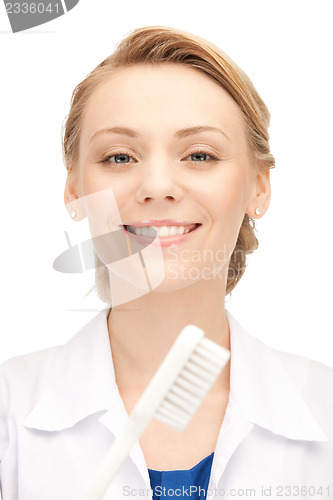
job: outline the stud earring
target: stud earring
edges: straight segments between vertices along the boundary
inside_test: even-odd
[[[76,216],[76,212],[73,210],[70,215],[72,215],[70,216],[74,219]]]
[[[258,206],[255,210],[256,215],[260,215],[261,213],[260,207],[259,209]]]

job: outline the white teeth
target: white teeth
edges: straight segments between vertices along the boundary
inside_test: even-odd
[[[170,236],[174,236],[178,234],[177,230],[177,226],[171,226],[169,230],[169,232]]]
[[[128,226],[131,230],[133,232],[137,235],[141,236],[148,236],[153,238],[157,236],[164,237],[180,235],[189,233],[191,229],[190,227],[178,226],[141,226],[143,227]]]
[[[158,233],[158,236],[163,237],[170,236],[170,230],[171,228],[166,227],[168,226],[162,226],[157,229]]]

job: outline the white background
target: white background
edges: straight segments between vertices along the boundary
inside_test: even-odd
[[[68,110],[72,90],[98,63],[112,52],[119,41],[132,29],[147,25],[171,26],[198,34],[218,45],[248,73],[272,114],[271,143],[277,166],[271,171],[272,199],[268,212],[257,224],[260,247],[249,259],[249,267],[225,306],[247,330],[273,347],[316,359],[333,366],[332,272],[332,225],[331,221],[333,176],[332,153],[333,80],[332,67],[332,3],[328,1],[220,1],[82,0],[73,10],[54,21],[22,33],[12,34],[2,1],[0,7],[0,23],[1,229],[1,281],[0,362],[10,357],[65,342],[96,313],[67,311],[79,303],[93,282],[93,276],[62,275],[52,269],[53,259],[67,248],[64,230],[72,230],[75,223],[70,220],[63,203],[63,191],[66,175],[61,152],[61,127]]]

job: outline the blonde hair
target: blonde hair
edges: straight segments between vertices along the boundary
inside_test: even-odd
[[[67,117],[63,133],[63,154],[66,167],[74,167],[78,163],[80,134],[86,103],[98,84],[117,70],[132,65],[141,64],[180,63],[205,73],[227,91],[237,103],[242,113],[247,132],[250,148],[256,168],[263,172],[275,167],[275,160],[270,151],[268,129],[270,121],[270,113],[247,75],[223,52],[216,46],[202,38],[186,32],[166,27],[150,26],[134,30],[119,43],[115,51],[95,68],[82,82],[77,85],[72,94],[70,111]],[[259,244],[255,234],[255,221],[245,213],[240,229],[237,241],[229,262],[227,281],[225,294],[230,294],[244,273],[247,264],[246,256],[258,248]],[[107,303],[111,303],[108,270],[95,253],[96,274],[95,279],[95,288],[100,299]]]

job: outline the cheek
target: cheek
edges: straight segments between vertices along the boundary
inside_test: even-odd
[[[126,190],[126,184],[114,181],[107,172],[102,172],[97,169],[87,167],[83,166],[80,171],[79,182],[79,195],[82,205],[82,211],[88,220],[91,237],[96,237],[114,230],[123,223],[121,216],[122,207],[128,198],[128,190]]]
[[[221,176],[208,184],[201,186],[200,198],[204,204],[214,224],[232,225],[232,223],[239,219],[239,217],[243,218],[246,204],[246,181],[243,175],[231,171],[228,173],[224,172],[225,175]]]
[[[108,192],[110,197],[114,198],[117,205],[120,208],[127,202],[134,189],[133,182],[128,181],[124,178],[119,179],[115,176],[111,176],[109,172],[101,172],[94,169],[84,168],[83,167],[80,179],[80,190],[83,196],[85,196],[102,191]],[[103,196],[101,192],[101,198],[107,195]]]
[[[205,195],[205,201],[208,213],[211,219],[211,225],[208,234],[206,245],[215,251],[216,263],[217,267],[228,262],[236,245],[239,232],[244,216],[247,203],[248,189],[247,177],[242,170],[236,172],[231,169],[229,173],[216,180],[216,182],[210,186],[209,196],[202,194],[202,199]]]
[[[81,170],[80,183],[81,188],[84,195],[94,193],[101,190],[110,188],[111,186],[110,180],[108,180],[108,177],[99,173],[97,169],[93,168],[84,166]]]

